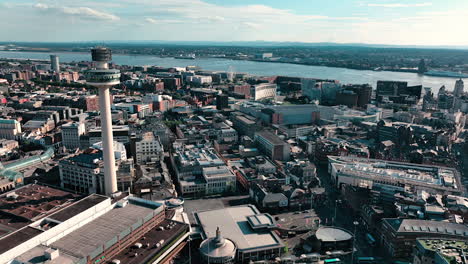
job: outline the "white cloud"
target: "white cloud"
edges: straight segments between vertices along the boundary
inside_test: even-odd
[[[151,18],[146,18],[145,21],[152,24],[156,24],[159,22],[155,19]]]
[[[261,27],[262,26],[256,23],[250,22],[243,22],[242,25],[248,28],[253,29],[260,29]]]
[[[371,7],[375,7],[394,8],[399,8],[418,7],[423,7],[432,6],[432,3],[428,2],[423,2],[425,3],[413,3],[409,4],[403,3],[368,3],[367,6]]]
[[[110,13],[103,12],[87,7],[64,7],[50,6],[46,4],[42,3],[38,3],[34,5],[34,9],[35,8],[42,11],[54,12],[54,13],[63,15],[79,17],[85,19],[104,20],[115,21],[120,19],[119,17]]]
[[[0,38],[6,39],[37,40],[69,41],[82,40],[110,40],[122,38],[121,31],[126,30],[125,39],[132,40],[223,40],[227,41],[264,40],[268,41],[349,42],[441,45],[446,44],[467,45],[468,34],[459,34],[468,23],[468,4],[464,3],[445,5],[443,9],[435,9],[435,0],[356,0],[357,9],[352,8],[343,16],[336,16],[342,11],[341,0],[329,1],[331,5],[337,5],[337,12],[330,12],[314,7],[311,0],[307,9],[311,11],[276,8],[269,4],[242,4],[237,1],[231,1],[229,5],[208,3],[203,0],[70,0],[9,0],[8,9],[5,2],[0,3],[0,24],[7,24],[11,21],[19,21],[11,25],[12,29],[0,31]],[[96,27],[91,27],[86,23],[76,23],[77,20],[85,21],[98,20],[111,23],[101,23]],[[411,8],[419,12],[403,15],[400,11]],[[71,29],[81,34],[68,35]]]

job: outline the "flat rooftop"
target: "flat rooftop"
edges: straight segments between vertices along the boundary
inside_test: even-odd
[[[216,229],[219,227],[224,237],[233,240],[241,251],[254,251],[280,247],[284,246],[282,241],[274,232],[267,230],[254,230],[248,222],[248,217],[254,215],[261,214],[254,205],[245,205],[241,206],[229,207],[226,208],[195,213],[196,220],[202,229],[202,238],[213,237],[216,235]]]
[[[69,192],[41,185],[31,184],[18,189],[16,189],[0,196],[0,211],[9,214],[31,220],[40,215],[43,215],[79,197]]]
[[[165,248],[169,247],[172,241],[180,239],[185,233],[189,232],[189,227],[188,225],[166,219],[157,226],[147,233],[137,241],[134,243],[140,243],[144,245],[143,247],[138,249],[132,246],[126,248],[112,259],[117,259],[121,261],[121,263],[130,264],[151,263],[163,253]],[[158,247],[155,245],[164,239],[164,243]],[[157,229],[164,226],[164,230],[159,230]],[[165,228],[172,224],[173,228]],[[138,252],[138,256],[134,255]]]
[[[418,239],[417,242],[426,250],[437,252],[439,253],[439,255],[446,259],[448,263],[455,263],[466,264],[468,263],[467,259],[463,257],[464,253],[468,250],[468,238],[464,240],[439,239]]]
[[[30,184],[11,191],[0,196],[0,238],[6,235],[26,226],[36,220],[47,216],[57,211],[80,198],[81,196],[65,191],[38,184]]]
[[[449,235],[463,237],[468,237],[468,227],[462,224],[450,223],[451,222],[435,221],[428,220],[408,219],[385,218],[384,217],[383,221],[390,225],[396,232],[401,233],[429,233]]]
[[[44,232],[40,230],[35,228],[29,227],[25,227],[7,236],[3,237],[0,241],[0,254],[2,254],[9,250],[26,241]]]
[[[256,134],[264,138],[270,142],[275,145],[281,145],[286,143],[282,140],[276,135],[272,132],[265,130],[263,131],[256,132]]]
[[[77,202],[72,205],[49,216],[49,218],[62,222],[63,222],[88,209],[108,199],[108,197],[96,194],[91,194],[91,195]]]
[[[150,208],[132,204],[128,204],[124,207],[116,207],[103,215],[94,220],[53,243],[51,246],[74,256],[81,258],[86,257],[90,255],[105,244],[123,234],[131,232],[131,228],[143,224],[142,219],[153,213],[154,210]],[[68,217],[69,215],[65,213],[64,217]]]
[[[353,176],[372,180],[376,180],[379,177],[390,179],[397,181],[406,182],[416,185],[437,186],[442,188],[462,191],[463,188],[460,181],[460,176],[457,170],[452,168],[418,164],[397,162],[382,160],[367,159],[348,157],[329,156],[329,161],[333,167],[340,171],[341,174],[353,175]]]

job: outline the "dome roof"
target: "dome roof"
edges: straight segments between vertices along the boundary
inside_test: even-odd
[[[300,195],[301,195],[305,194],[305,191],[299,188],[298,188],[294,190],[291,195],[291,198],[294,198]]]
[[[200,246],[200,251],[202,254],[211,258],[234,257],[236,250],[236,246],[234,242],[221,236],[221,233],[218,226],[216,232],[216,237],[209,238],[203,241]]]
[[[317,230],[315,236],[316,234],[317,239],[323,242],[335,242],[351,240],[353,238],[353,234],[350,232],[342,228],[334,227],[328,227],[324,226],[322,227],[321,227]]]

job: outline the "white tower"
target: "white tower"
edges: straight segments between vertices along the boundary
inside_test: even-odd
[[[464,83],[462,79],[458,79],[460,80],[457,80],[455,84],[454,93],[455,97],[459,97],[463,94],[464,90]]]
[[[111,87],[120,83],[120,71],[115,69],[109,69],[108,63],[112,58],[111,50],[106,48],[99,47],[91,50],[92,54],[92,59],[95,63],[95,68],[86,72],[86,76],[87,84],[98,88],[99,92],[99,103],[101,120],[102,134],[102,143],[104,163],[104,173],[105,195],[111,195],[117,191],[117,183],[113,145],[113,139],[110,96],[109,91]]]
[[[59,73],[60,72],[60,68],[59,59],[58,55],[50,55],[51,65],[51,69],[55,72]]]

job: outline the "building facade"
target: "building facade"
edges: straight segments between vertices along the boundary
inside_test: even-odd
[[[84,135],[86,131],[85,126],[85,124],[80,122],[72,122],[62,125],[62,145],[68,149],[73,149],[80,148],[80,136]]]
[[[8,139],[12,139],[13,140],[18,139],[18,137],[20,137],[22,132],[21,125],[18,121],[14,120],[6,119],[0,119],[0,138]]]

